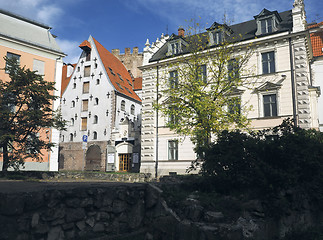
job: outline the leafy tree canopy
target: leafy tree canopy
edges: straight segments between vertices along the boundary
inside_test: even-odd
[[[50,150],[53,145],[50,141],[50,136],[46,137],[40,137],[40,133],[48,131],[53,127],[64,129],[65,123],[62,119],[59,113],[53,113],[52,104],[57,97],[53,95],[55,83],[45,81],[43,77],[36,72],[24,67],[20,67],[16,59],[11,59],[5,58],[6,62],[6,68],[1,70],[9,73],[10,81],[6,81],[0,80],[0,146],[2,149],[3,167],[3,171],[7,171],[8,167],[12,167],[17,170],[20,166],[24,164],[25,159],[30,158],[40,162],[42,158],[41,149]]]
[[[210,45],[210,38],[212,35],[207,32],[201,33],[195,32],[199,27],[198,23],[195,27],[189,28],[187,36],[183,37],[176,37],[170,40],[170,45],[172,42],[179,43],[175,46],[179,47],[179,53],[169,59],[165,68],[160,68],[161,76],[159,85],[163,86],[161,90],[161,100],[156,104],[156,108],[161,111],[164,116],[168,117],[167,126],[180,135],[189,136],[196,146],[195,150],[200,154],[204,152],[203,148],[207,147],[212,136],[217,135],[220,131],[235,126],[241,128],[247,126],[248,121],[244,113],[248,112],[248,107],[241,104],[240,95],[243,90],[239,90],[240,87],[244,87],[248,85],[248,79],[244,78],[248,71],[246,65],[252,53],[250,46],[243,46],[238,52],[238,39],[233,39],[227,34],[226,25],[220,25],[213,31],[222,33],[221,41],[216,45]],[[186,52],[186,54],[180,54],[181,50]]]

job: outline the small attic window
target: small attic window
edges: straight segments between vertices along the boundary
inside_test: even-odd
[[[86,52],[85,50],[86,60],[86,61],[90,61],[91,59],[91,51],[87,50]]]
[[[124,90],[121,85],[117,82],[118,87],[122,90]]]
[[[115,76],[115,74],[111,68],[109,66],[109,70],[111,74]]]
[[[132,93],[126,86],[125,88],[131,95]]]
[[[121,81],[124,81],[119,73],[117,74]]]
[[[132,83],[127,79],[126,79],[129,85],[132,86]]]

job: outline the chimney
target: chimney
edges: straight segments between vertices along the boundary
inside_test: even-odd
[[[185,32],[184,28],[180,27],[178,30],[178,36],[183,37],[185,36]]]

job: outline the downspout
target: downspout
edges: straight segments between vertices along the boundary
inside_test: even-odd
[[[297,121],[296,104],[296,92],[295,85],[294,70],[293,55],[292,48],[292,44],[291,37],[289,37],[289,48],[290,58],[291,76],[291,80],[292,94],[293,112],[293,118],[294,126],[297,127]],[[291,32],[288,33],[291,34]]]
[[[159,66],[157,65],[157,78],[156,93],[157,91],[156,104],[157,108],[156,109],[156,153],[155,170],[155,177],[157,181],[158,175],[158,143],[158,126],[159,122],[158,119],[159,117],[158,112],[159,104],[158,106],[159,100]],[[159,62],[156,63],[158,64]]]

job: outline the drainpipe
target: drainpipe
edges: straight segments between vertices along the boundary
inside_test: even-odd
[[[157,107],[156,112],[156,153],[155,170],[155,177],[157,181],[158,175],[158,136],[158,124],[159,124],[158,120],[159,114],[158,116],[159,98],[159,66],[157,65],[157,78],[156,93],[157,91],[156,104]],[[156,63],[158,64],[159,62]]]
[[[297,121],[296,104],[296,91],[295,86],[294,69],[294,64],[292,48],[292,44],[291,37],[289,37],[289,48],[290,58],[291,76],[292,94],[293,112],[293,116],[294,126],[297,127]],[[291,32],[288,33],[291,34]]]

